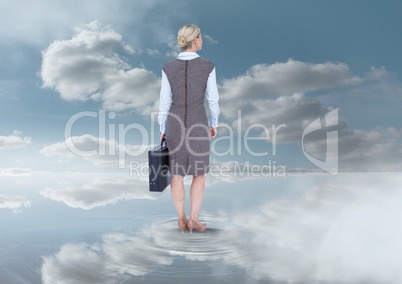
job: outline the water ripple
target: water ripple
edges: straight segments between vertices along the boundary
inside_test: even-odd
[[[102,241],[93,244],[83,243],[72,243],[63,245],[57,253],[43,258],[42,275],[43,283],[54,283],[55,278],[70,283],[124,283],[133,277],[137,276],[166,279],[193,277],[222,277],[230,275],[235,277],[241,274],[240,269],[236,269],[236,264],[245,259],[253,259],[248,250],[240,249],[227,240],[236,240],[240,230],[233,228],[225,218],[212,216],[203,216],[199,221],[207,223],[207,229],[203,232],[193,231],[193,235],[186,231],[183,235],[177,224],[177,219],[168,216],[156,215],[150,217],[150,223],[137,230],[121,230],[108,233],[102,236]]]
[[[203,232],[194,231],[191,235],[187,229],[183,235],[177,225],[177,219],[165,216],[154,216],[150,224],[135,234],[136,238],[131,243],[131,247],[126,247],[121,251],[114,251],[113,259],[124,259],[130,263],[142,264],[146,270],[149,267],[147,262],[144,262],[144,255],[152,255],[152,259],[157,260],[162,264],[170,264],[178,258],[183,258],[194,261],[205,261],[218,260],[223,258],[230,259],[243,258],[244,256],[234,247],[228,244],[228,239],[233,239],[239,232],[231,229],[225,219],[211,216],[205,216],[199,220],[207,225],[207,229]],[[186,271],[180,271],[181,266],[175,266],[175,273],[182,273],[186,272],[197,273],[195,272],[204,273],[204,271],[199,271],[199,266],[189,267],[185,266]],[[172,271],[159,270],[158,274],[162,273],[166,273],[170,274]],[[133,255],[132,251],[138,252]],[[236,272],[232,269],[230,273]],[[130,256],[130,259],[125,258]],[[124,263],[119,264],[124,265]]]

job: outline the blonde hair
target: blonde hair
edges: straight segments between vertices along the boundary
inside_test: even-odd
[[[183,50],[190,48],[191,48],[193,39],[199,37],[201,33],[201,32],[200,28],[196,25],[192,24],[187,24],[189,25],[185,25],[179,29],[177,38],[180,48]]]

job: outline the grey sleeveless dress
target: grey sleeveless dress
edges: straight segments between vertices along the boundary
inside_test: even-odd
[[[169,150],[170,168],[171,173],[175,175],[202,175],[209,172],[209,163],[210,143],[208,121],[204,105],[206,86],[209,75],[214,68],[214,64],[210,61],[199,57],[189,60],[184,60],[176,59],[165,64],[163,71],[165,72],[171,87],[172,97],[172,103],[167,117],[166,126],[166,143]]]

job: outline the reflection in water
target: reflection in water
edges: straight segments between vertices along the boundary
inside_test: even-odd
[[[36,251],[33,254],[32,248],[28,248],[23,246],[11,246],[0,251],[0,283],[41,283],[41,274],[40,270],[41,260],[38,256],[40,255],[40,252]]]
[[[168,194],[155,201],[139,201],[135,205],[167,204],[169,211],[139,208],[131,209],[134,202],[120,203],[114,207],[107,207],[89,211],[66,208],[57,212],[70,216],[69,222],[54,226],[59,219],[49,218],[40,229],[34,226],[24,238],[25,229],[2,226],[15,231],[8,239],[5,234],[0,235],[0,269],[1,283],[156,283],[270,283],[274,284],[293,283],[336,284],[341,283],[402,283],[400,268],[402,261],[402,227],[400,223],[402,216],[402,177],[398,175],[360,175],[354,174],[335,177],[296,179],[308,183],[309,189],[304,196],[295,198],[267,198],[258,202],[249,198],[250,190],[237,191],[234,198],[244,202],[237,202],[231,207],[226,195],[218,192],[213,197],[214,204],[223,206],[215,210],[220,213],[201,214],[201,220],[209,225],[206,231],[181,234],[176,218],[170,217],[172,206]],[[293,180],[280,180],[279,185],[292,187],[301,185]],[[263,189],[253,191],[253,198],[261,198]],[[26,220],[26,224],[37,219],[33,217]],[[152,215],[156,210],[161,215]],[[132,213],[141,212],[141,216]],[[17,220],[13,215],[10,220]],[[106,222],[100,227],[99,222]]]
[[[395,220],[401,220],[402,193],[399,189],[400,177],[389,178],[385,183],[382,176],[365,180],[346,176],[314,187],[298,200],[276,200],[268,201],[252,211],[238,211],[223,213],[221,217],[206,217],[203,221],[208,223],[207,232],[182,235],[176,224],[178,220],[159,217],[137,232],[115,232],[103,235],[101,242],[92,244],[82,243],[64,245],[55,255],[44,257],[44,262],[42,267],[43,283],[53,283],[51,279],[63,279],[67,283],[127,283],[136,277],[142,276],[143,282],[155,277],[166,280],[179,279],[183,282],[189,281],[185,278],[191,276],[197,279],[217,280],[219,275],[236,278],[236,283],[268,283],[341,283],[400,283],[399,265],[402,261],[402,253],[394,254],[395,250],[401,251],[402,226],[395,226]],[[386,192],[378,183],[386,186]],[[366,256],[370,250],[370,259]],[[247,277],[241,281],[239,277]]]
[[[102,236],[102,242],[93,244],[81,243],[63,245],[55,255],[44,257],[44,262],[42,268],[42,277],[43,283],[57,283],[56,280],[65,281],[61,283],[124,283],[137,276],[142,276],[152,273],[152,277],[171,277],[176,278],[190,273],[190,277],[205,277],[205,265],[176,265],[180,260],[195,261],[216,261],[226,259],[245,258],[233,247],[227,245],[227,241],[233,239],[235,233],[223,219],[208,217],[201,219],[209,224],[206,231],[201,233],[197,232],[182,234],[176,224],[178,219],[167,218],[161,219],[159,215],[159,220],[152,223],[139,232],[113,232]],[[214,278],[214,268],[210,266],[208,275]],[[237,274],[238,272],[232,269],[225,272],[231,274]],[[217,273],[222,276],[222,269],[218,269]],[[170,268],[165,270],[166,266]]]

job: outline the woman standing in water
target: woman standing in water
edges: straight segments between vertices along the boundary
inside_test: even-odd
[[[176,59],[165,64],[162,71],[162,81],[160,95],[160,104],[158,120],[160,126],[161,140],[166,138],[166,143],[169,150],[170,170],[172,175],[171,182],[171,191],[173,202],[178,214],[178,225],[182,231],[189,229],[191,234],[193,229],[203,232],[206,228],[206,224],[200,223],[199,218],[205,187],[205,174],[209,172],[210,139],[214,138],[217,134],[217,128],[220,111],[218,103],[219,97],[216,81],[215,67],[213,63],[200,57],[196,52],[202,48],[202,38],[200,28],[195,25],[184,25],[178,32],[178,42],[182,50]],[[193,175],[190,191],[190,217],[188,221],[184,209],[185,200],[184,179],[186,175]],[[207,99],[210,111],[210,118],[208,122],[204,104],[205,98]]]

